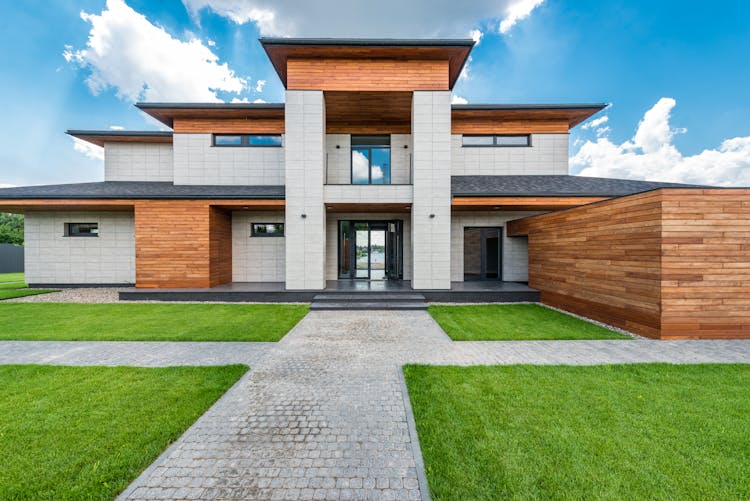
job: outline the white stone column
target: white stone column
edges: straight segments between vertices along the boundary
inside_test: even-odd
[[[413,170],[412,237],[413,261],[412,287],[416,289],[450,289],[451,173],[451,108],[449,91],[415,91],[413,95],[412,112]]]
[[[308,289],[319,290],[325,288],[325,254],[326,222],[324,202],[325,148],[325,105],[322,91],[287,91],[285,106],[285,197],[286,289]]]

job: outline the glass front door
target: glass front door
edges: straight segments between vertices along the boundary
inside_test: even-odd
[[[483,227],[479,228],[465,227],[464,232],[464,280],[502,280],[502,228],[494,227]]]
[[[339,278],[348,278],[378,280],[402,278],[402,221],[339,221]]]

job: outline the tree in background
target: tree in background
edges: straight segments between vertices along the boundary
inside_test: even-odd
[[[8,243],[18,245],[24,245],[24,222],[23,215],[17,214],[0,213],[0,243]]]

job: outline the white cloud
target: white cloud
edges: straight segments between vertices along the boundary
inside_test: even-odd
[[[461,37],[473,32],[480,23],[491,22],[502,33],[507,33],[516,23],[530,15],[545,0],[474,0],[467,2],[458,2],[454,0],[414,0],[406,3],[401,0],[383,0],[375,2],[320,0],[316,1],[302,0],[182,0],[186,7],[195,16],[203,9],[209,9],[240,24],[255,23],[262,36],[347,37]]]
[[[266,80],[259,80],[256,82],[255,91],[259,93],[262,92],[265,85],[266,84]]]
[[[262,99],[258,98],[254,100],[253,103],[265,103],[268,102]]]
[[[580,127],[585,130],[590,129],[594,129],[608,122],[609,117],[605,115],[595,119],[587,122]]]
[[[214,47],[216,46],[216,42],[214,40],[208,39],[207,41],[207,45],[210,47]]]
[[[110,130],[121,131],[125,129],[123,126],[117,125],[110,125],[109,128]]]
[[[510,3],[507,8],[506,15],[502,20],[499,27],[500,33],[504,34],[508,33],[517,22],[526,18],[530,15],[533,10],[544,2],[544,0],[519,0]]]
[[[92,25],[86,47],[78,50],[66,45],[63,57],[69,62],[73,62],[91,71],[86,81],[92,93],[97,94],[109,88],[115,88],[118,97],[132,101],[142,100],[157,101],[220,101],[217,92],[240,94],[246,87],[246,81],[236,76],[226,63],[219,63],[218,56],[195,37],[185,42],[175,38],[162,28],[154,25],[145,17],[131,8],[122,0],[107,0],[106,7],[99,15],[81,12],[81,18]]]
[[[87,157],[93,159],[103,161],[104,159],[104,149],[96,145],[89,143],[78,138],[73,137],[73,144],[74,150],[83,154]]]
[[[479,45],[484,34],[481,30],[477,29],[474,29],[470,31],[470,36],[474,41],[476,45]]]
[[[586,141],[570,160],[571,169],[583,176],[637,179],[723,186],[750,186],[750,137],[737,137],[723,141],[718,148],[705,150],[692,156],[684,156],[672,142],[675,134],[685,133],[687,129],[675,129],[670,126],[671,112],[677,102],[671,98],[661,98],[642,118],[632,139],[621,144],[615,144],[607,137],[598,137],[596,142]]]
[[[460,96],[454,94],[454,95],[451,96],[451,103],[454,104],[467,104],[468,100]]]
[[[17,185],[11,184],[0,183],[0,189],[5,188],[12,188],[17,187]]]

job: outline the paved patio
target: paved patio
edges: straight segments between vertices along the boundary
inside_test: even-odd
[[[509,342],[451,342],[426,312],[312,312],[277,344],[223,343],[55,342],[0,342],[0,363],[45,363],[69,365],[200,365],[247,363],[253,368],[121,495],[125,499],[427,499],[419,449],[400,368],[405,363],[474,365],[479,364],[587,364],[653,362],[695,363],[706,362],[750,362],[750,341],[699,341],[665,342],[641,340]]]

